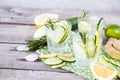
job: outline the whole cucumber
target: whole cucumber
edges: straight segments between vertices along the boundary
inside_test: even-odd
[[[78,17],[71,17],[73,18],[68,18],[67,21],[71,22],[72,26],[72,30],[74,30],[78,28]]]

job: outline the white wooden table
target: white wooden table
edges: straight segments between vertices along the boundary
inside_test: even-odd
[[[70,17],[79,16],[82,10],[82,8],[89,10],[90,14],[93,15],[99,16],[104,18],[106,22],[106,24],[112,23],[119,24],[120,26],[120,5],[117,4],[120,2],[119,0],[116,0],[116,4],[114,0],[106,0],[104,3],[104,0],[99,0],[102,2],[101,3],[97,0],[94,2],[95,0],[88,2],[90,0],[81,1],[83,0],[75,0],[76,2],[72,1],[74,0],[60,0],[51,0],[50,4],[49,3],[50,0],[44,0],[46,1],[40,0],[36,0],[36,3],[33,3],[35,5],[32,6],[32,2],[35,2],[35,0],[11,0],[11,3],[10,0],[0,0],[0,80],[86,80],[82,76],[72,73],[71,72],[59,69],[53,69],[45,65],[41,62],[40,61],[32,62],[22,61],[23,58],[30,53],[23,52],[19,52],[15,50],[15,48],[16,46],[25,44],[25,40],[30,39],[31,39],[33,34],[37,28],[35,26],[33,21],[35,17],[41,13],[51,12],[52,13],[56,13],[60,15],[62,20],[63,19]],[[89,6],[94,4],[97,6],[97,5],[101,5],[101,9],[100,7],[91,7]],[[85,5],[86,1],[88,6],[81,4],[84,3]],[[112,5],[113,2],[113,6],[111,7],[110,5]],[[68,3],[69,3],[67,6],[65,5]],[[36,7],[35,4],[36,4],[38,5]],[[57,2],[59,3],[55,3],[55,1]],[[106,5],[108,7],[105,7],[105,5]],[[80,3],[81,5],[78,4]],[[61,3],[61,8],[60,6]],[[105,4],[110,4],[108,5]],[[103,8],[102,6],[103,4]]]

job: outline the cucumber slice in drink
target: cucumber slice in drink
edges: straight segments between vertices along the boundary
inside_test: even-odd
[[[54,38],[53,36],[52,40],[57,43],[63,43],[61,42],[62,38],[64,38],[66,36],[66,32],[64,28],[65,27],[57,27],[54,32]]]
[[[67,38],[68,37],[70,33],[66,31],[65,30],[65,35],[60,39],[59,44],[63,43]]]
[[[55,26],[56,26],[56,29],[54,31],[55,36],[53,37],[53,41],[59,44],[63,43],[67,38],[68,37],[70,33],[70,28],[69,30],[70,26],[69,28],[70,25],[66,22],[64,21],[60,21],[62,22],[58,22]]]
[[[63,62],[62,60],[56,57],[55,58],[51,58],[45,59],[44,63],[51,66],[56,65],[57,65]]]
[[[89,38],[91,39],[87,39],[86,42],[86,49],[87,57],[92,58],[95,56],[95,48],[96,50],[95,39],[93,38]]]

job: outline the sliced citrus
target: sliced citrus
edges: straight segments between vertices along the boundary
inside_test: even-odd
[[[41,14],[35,17],[34,22],[37,27],[45,26],[43,25],[50,19],[53,21],[57,21],[58,19],[58,15],[57,14],[49,13],[44,13],[46,14]]]
[[[68,58],[72,58],[74,56],[71,54],[63,54],[57,53],[57,56],[67,57]]]
[[[43,27],[38,28],[34,34],[33,37],[35,39],[41,38],[41,37],[46,35],[45,30],[45,26],[41,26]]]
[[[117,75],[117,71],[112,67],[108,65],[104,64],[106,63],[97,62],[93,62],[91,65],[91,70],[93,74],[95,77],[96,78],[99,80],[111,80]]]
[[[43,58],[52,58],[57,56],[57,54],[47,54],[45,55],[41,55],[38,57]]]
[[[59,68],[64,66],[65,64],[66,66],[66,62],[63,62],[63,63],[56,65],[52,66],[52,68]]]

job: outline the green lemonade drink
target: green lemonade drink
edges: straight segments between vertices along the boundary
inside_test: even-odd
[[[103,18],[101,18],[94,16],[86,16],[86,12],[84,12],[78,21],[78,25],[79,37],[74,38],[73,40],[74,54],[75,52],[76,63],[78,66],[82,66],[89,67],[89,66],[93,60],[97,59],[98,55],[99,55],[99,51],[101,47],[102,39],[101,32],[102,34],[103,24]]]
[[[71,37],[71,26],[70,22],[66,21],[58,21],[56,22],[48,21],[46,25],[46,32],[47,42],[48,50],[53,53],[64,53],[64,52],[66,49],[68,45],[68,42]]]

